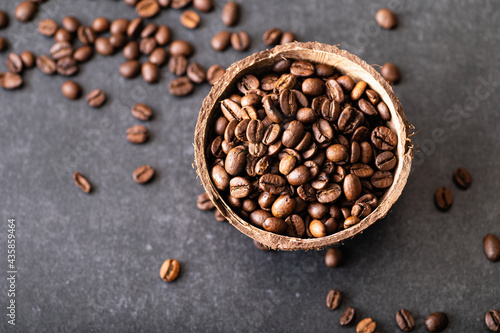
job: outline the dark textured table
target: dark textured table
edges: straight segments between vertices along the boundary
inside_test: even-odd
[[[404,77],[395,89],[411,122],[420,133],[414,137],[419,149],[407,187],[389,215],[342,247],[346,256],[343,267],[331,270],[324,265],[324,252],[264,253],[229,224],[214,221],[213,214],[196,210],[195,198],[202,190],[193,168],[193,133],[200,104],[211,87],[200,85],[190,98],[175,98],[167,93],[167,83],[172,77],[164,67],[160,85],[147,85],[140,79],[125,81],[118,72],[122,54],[109,58],[98,56],[82,67],[75,79],[86,91],[101,87],[109,96],[103,109],[89,109],[84,100],[68,101],[59,92],[65,77],[48,77],[36,69],[25,72],[25,88],[10,92],[0,90],[0,217],[0,286],[1,332],[227,332],[354,332],[355,328],[341,328],[338,320],[347,306],[356,307],[358,318],[373,317],[380,332],[399,332],[395,320],[396,311],[403,307],[415,314],[418,332],[424,332],[424,318],[433,311],[445,311],[451,320],[447,332],[487,332],[483,317],[490,308],[500,308],[500,264],[488,262],[482,250],[482,237],[489,232],[500,236],[499,213],[500,167],[499,54],[500,3],[496,1],[347,1],[244,1],[242,20],[235,29],[247,30],[253,39],[250,51],[242,53],[230,50],[218,54],[208,46],[212,35],[224,28],[220,18],[222,3],[211,14],[202,14],[202,27],[192,32],[179,25],[180,10],[165,10],[153,21],[171,25],[175,38],[184,38],[198,45],[193,59],[208,67],[216,62],[224,66],[263,48],[261,34],[273,25],[296,33],[299,40],[338,44],[372,64],[397,63]],[[120,1],[86,1],[52,0],[45,4],[33,23],[23,25],[13,19],[8,29],[0,31],[10,42],[10,51],[32,50],[38,54],[47,53],[52,41],[34,32],[39,19],[51,17],[60,22],[65,15],[75,15],[87,24],[96,16],[135,18],[135,11]],[[7,324],[7,218],[16,218],[17,246],[16,327]],[[134,146],[125,141],[125,129],[139,122],[130,116],[129,108],[136,102],[145,102],[155,109],[155,119],[146,124],[153,136],[147,145]],[[385,5],[396,10],[400,23],[395,31],[382,31],[374,22],[374,12]],[[435,210],[432,194],[437,186],[450,186],[455,196],[455,205],[447,214]],[[182,263],[182,273],[176,283],[163,283],[158,276],[158,268],[166,258],[176,258]],[[466,166],[474,176],[474,184],[467,192],[455,188],[450,177],[455,167]],[[130,176],[135,168],[148,163],[158,171],[155,180],[146,186],[135,184]],[[85,195],[73,184],[72,173],[75,169],[88,176],[95,189],[91,195]],[[334,287],[344,294],[341,308],[330,312],[325,305],[326,293]],[[2,0],[0,7],[12,13],[18,1]],[[2,69],[8,52],[0,53]]]

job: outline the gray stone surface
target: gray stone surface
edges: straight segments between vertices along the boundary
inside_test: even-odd
[[[424,318],[433,311],[445,311],[451,320],[447,332],[487,332],[483,318],[487,310],[500,307],[500,264],[489,263],[482,252],[482,237],[489,232],[500,235],[499,213],[500,165],[498,135],[500,131],[499,84],[500,3],[492,0],[395,1],[343,0],[244,1],[241,23],[235,29],[246,29],[252,37],[251,51],[241,53],[231,50],[218,54],[209,48],[210,38],[223,27],[220,20],[221,0],[211,14],[202,14],[202,28],[192,32],[179,26],[179,10],[164,11],[154,21],[171,25],[177,37],[200,43],[193,59],[207,67],[216,62],[224,66],[264,47],[260,35],[272,25],[295,31],[301,41],[318,41],[339,45],[373,64],[396,63],[404,75],[401,83],[395,87],[411,123],[421,132],[414,139],[420,150],[406,189],[389,216],[343,246],[346,258],[343,267],[329,270],[323,263],[324,252],[268,253],[257,250],[250,240],[225,223],[216,222],[212,214],[196,210],[195,199],[202,190],[191,166],[193,159],[193,133],[198,110],[210,86],[200,85],[190,98],[174,98],[166,92],[171,75],[164,68],[160,85],[145,85],[141,79],[126,81],[117,72],[122,59],[121,53],[109,58],[97,56],[74,78],[86,91],[101,87],[109,95],[105,107],[95,110],[88,108],[84,100],[68,101],[59,93],[64,77],[47,77],[36,69],[25,72],[25,88],[12,92],[0,91],[0,219],[0,285],[1,332],[229,332],[308,332],[355,331],[339,327],[338,320],[347,306],[355,306],[359,319],[368,316],[377,320],[379,332],[398,332],[394,313],[403,306],[415,315],[418,332],[424,332]],[[22,25],[14,20],[8,29],[0,31],[11,43],[9,51],[33,50],[38,54],[47,53],[52,41],[33,32],[39,19],[51,17],[59,21],[66,15],[75,15],[88,25],[95,16],[134,18],[135,12],[120,1],[86,1],[52,0],[45,4],[33,23]],[[17,218],[17,327],[6,324],[7,218]],[[147,102],[155,111],[155,119],[145,124],[153,133],[149,144],[134,147],[125,140],[125,129],[139,122],[130,116],[129,107],[136,102]],[[385,5],[396,9],[401,23],[395,31],[382,31],[374,24],[374,11]],[[451,187],[456,203],[449,213],[438,212],[433,205],[433,189],[442,185]],[[177,258],[182,264],[182,274],[176,282],[168,285],[158,278],[159,265],[167,258]],[[468,168],[474,176],[474,185],[465,192],[452,185],[451,174],[458,165]],[[143,164],[151,164],[158,172],[152,183],[142,187],[131,180],[132,170]],[[87,196],[74,186],[71,175],[76,169],[87,176],[96,190]],[[330,311],[325,306],[325,296],[330,288],[342,290],[344,297],[340,310]],[[18,1],[0,0],[0,7],[12,13]],[[0,53],[1,68],[8,53]]]

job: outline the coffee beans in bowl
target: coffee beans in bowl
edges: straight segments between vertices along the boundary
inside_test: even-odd
[[[370,66],[351,54],[334,47],[317,43],[290,43],[247,57],[229,68],[205,100],[198,121],[195,137],[195,157],[202,182],[215,205],[227,219],[241,231],[271,248],[284,250],[320,248],[340,241],[358,233],[385,215],[399,196],[406,182],[411,163],[411,142],[408,138],[408,125],[399,101],[386,81]]]

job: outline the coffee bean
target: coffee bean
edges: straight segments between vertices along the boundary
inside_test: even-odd
[[[407,332],[412,331],[415,327],[415,321],[412,315],[409,311],[405,309],[400,309],[396,314],[396,321],[398,325],[401,330]]]
[[[193,52],[193,47],[189,42],[182,40],[174,40],[170,45],[170,53],[174,56],[183,55],[181,56],[189,57]]]
[[[213,0],[193,0],[193,6],[198,10],[204,12],[208,12],[212,10],[213,6]]]
[[[144,184],[150,181],[153,177],[155,172],[153,168],[152,167],[148,165],[144,165],[137,168],[133,173],[133,179],[136,183],[143,184]]]
[[[211,210],[213,210],[215,207],[213,203],[206,192],[204,192],[200,194],[197,199],[197,205],[198,209],[206,211]]]
[[[96,52],[100,54],[105,56],[109,56],[114,54],[114,48],[111,44],[109,39],[105,37],[100,37],[95,40],[95,48]]]
[[[224,215],[217,209],[215,212],[215,219],[220,222],[222,222],[226,221],[226,219]]]
[[[57,22],[51,19],[43,19],[45,20],[41,20],[38,24],[38,33],[45,36],[50,37],[54,36],[58,28],[58,26]]]
[[[129,20],[125,18],[121,18],[114,20],[111,24],[110,29],[109,29],[111,34],[126,34],[128,26],[129,26],[130,20]]]
[[[381,72],[382,76],[388,81],[392,83],[397,83],[400,79],[400,73],[399,69],[395,64],[391,63],[385,63],[382,67]]]
[[[486,313],[485,318],[485,322],[490,331],[495,332],[500,332],[500,312],[496,310],[491,310]]]
[[[265,45],[271,46],[272,45],[277,45],[280,41],[282,36],[282,32],[279,28],[273,27],[275,28],[271,28],[264,33],[262,39]]]
[[[436,206],[441,210],[446,211],[450,209],[453,203],[453,196],[451,191],[446,187],[439,187],[435,192],[435,193],[434,197]]]
[[[0,72],[0,87],[7,90],[10,90],[18,88],[23,85],[23,80],[21,76],[19,74],[10,72]]]
[[[133,105],[131,109],[131,112],[132,116],[139,120],[146,121],[151,119],[153,115],[152,109],[148,106],[144,104],[140,103],[136,103],[138,104]]]
[[[217,65],[212,65],[207,71],[207,80],[209,84],[213,85],[224,75],[225,71],[225,70],[222,66],[215,64]]]
[[[71,42],[73,37],[70,32],[63,28],[59,28],[56,32],[54,36],[54,40],[57,42]]]
[[[73,179],[75,183],[83,192],[89,194],[92,189],[91,185],[90,184],[86,178],[81,174],[77,172],[74,172],[73,175]]]
[[[264,221],[263,226],[263,228],[267,231],[279,234],[281,234],[285,232],[288,226],[285,222],[285,221],[279,218],[273,217],[269,217]]]
[[[382,171],[387,171],[391,170],[395,167],[397,163],[397,159],[393,153],[389,151],[385,151],[378,155],[375,160],[375,164],[378,169]]]
[[[326,228],[322,222],[318,220],[314,219],[316,220],[312,220],[309,225],[309,231],[312,236],[318,238],[324,237],[326,234]]]
[[[186,77],[180,77],[173,80],[169,83],[169,91],[172,95],[177,96],[184,96],[188,95],[194,90],[194,86],[192,82]]]
[[[127,139],[130,142],[136,144],[141,144],[147,141],[149,136],[149,132],[147,128],[145,126],[141,125],[136,125],[129,128],[126,133]]]
[[[155,16],[159,13],[160,9],[158,2],[155,0],[143,0],[138,3],[137,2],[136,9],[135,7],[138,16],[142,18],[150,18]]]
[[[68,56],[69,57],[64,57],[58,60],[57,59],[56,67],[57,73],[64,76],[70,76],[75,75],[78,71],[78,65],[76,61],[72,57]]]
[[[291,237],[299,237],[299,238],[303,236],[305,232],[305,225],[303,220],[300,216],[300,215],[295,214],[286,218],[285,222],[287,226],[286,234]],[[262,192],[265,193],[267,192]]]
[[[73,57],[76,61],[81,62],[85,62],[89,60],[92,56],[93,55],[93,51],[92,47],[88,45],[84,45],[75,50],[73,54]]]
[[[229,184],[230,188],[230,193],[232,197],[237,198],[244,198],[248,196],[250,194],[251,190],[251,184],[249,180],[243,177],[235,177],[231,179]]]
[[[153,51],[156,48],[157,44],[154,38],[150,37],[146,37],[141,40],[139,48],[141,53],[145,55],[150,55]]]
[[[291,74],[302,77],[307,77],[312,75],[315,73],[315,69],[313,64],[307,61],[303,60],[296,60],[291,64],[290,71]]]
[[[290,31],[287,31],[282,34],[279,44],[282,45],[288,43],[290,43],[296,41],[296,37],[294,33]]]
[[[397,144],[397,136],[392,130],[387,127],[383,126],[378,126],[372,131],[371,138],[372,142],[376,148],[383,150],[390,150],[394,149]]]
[[[327,307],[331,310],[337,309],[340,305],[342,300],[342,295],[340,291],[338,290],[333,289],[329,291],[327,295],[326,302]]]
[[[176,9],[180,9],[185,7],[191,4],[192,0],[171,0],[171,4],[170,4],[172,8]]]
[[[139,17],[138,17],[129,22],[127,26],[126,33],[129,38],[135,38],[139,37],[141,33],[144,26],[144,24],[143,20]]]
[[[360,222],[360,218],[356,216],[350,216],[346,218],[344,222],[344,228],[346,229],[351,227],[359,223]]]
[[[161,265],[159,273],[161,278],[162,279],[167,282],[172,282],[177,279],[178,276],[180,271],[180,263],[175,259],[168,259]]]
[[[49,57],[45,55],[41,55],[37,57],[36,63],[38,68],[44,73],[50,75],[55,73],[56,69],[56,63]]]
[[[61,89],[63,95],[69,99],[70,99],[74,100],[79,98],[81,94],[81,88],[78,83],[77,83],[73,81],[67,81],[62,84]]]
[[[2,51],[6,49],[7,47],[7,42],[1,35],[0,38],[0,51]]]
[[[343,103],[345,99],[345,96],[342,88],[340,85],[337,81],[333,79],[330,79],[325,82],[326,93],[329,98],[339,103]]]
[[[214,50],[218,51],[222,51],[226,49],[229,45],[231,36],[231,32],[230,32],[226,30],[223,30],[219,32],[212,38],[211,42],[211,46]]]
[[[1,10],[0,11],[0,29],[2,29],[8,26],[9,21],[9,17],[7,13],[5,11]]]
[[[239,19],[239,6],[236,2],[230,1],[228,2],[227,2],[223,8],[222,13],[222,20],[223,22],[227,27],[236,25]]]
[[[454,171],[453,175],[453,179],[454,181],[460,188],[465,189],[469,188],[472,182],[472,177],[468,170],[464,168],[458,168]]]
[[[278,197],[273,204],[271,209],[272,213],[274,216],[279,218],[284,219],[291,215],[294,211],[296,206],[296,201],[289,195],[291,194],[285,194]]]
[[[304,80],[302,84],[302,89],[303,93],[309,96],[316,96],[320,95],[324,92],[325,86],[324,81],[319,78],[309,78],[305,80]]]
[[[194,29],[198,27],[201,21],[200,17],[195,11],[191,10],[187,10],[183,12],[183,13],[180,17],[180,21],[183,26],[189,29]]]
[[[448,318],[446,314],[442,312],[436,312],[431,314],[427,317],[425,321],[425,325],[428,331],[433,332],[442,332],[448,325]]]
[[[9,70],[14,73],[18,73],[22,72],[23,68],[23,63],[21,57],[15,53],[10,53],[6,61],[6,65]]]
[[[107,18],[103,17],[99,17],[94,19],[91,26],[93,30],[97,33],[103,33],[109,30],[110,24],[109,20]]]
[[[244,51],[249,48],[250,44],[250,39],[248,35],[245,31],[239,31],[232,33],[230,38],[231,44],[234,49],[238,51]]]
[[[492,234],[489,234],[484,237],[483,242],[483,248],[485,253],[487,257],[490,261],[495,262],[500,260],[500,242],[499,238]]]
[[[32,68],[35,64],[36,59],[34,54],[30,51],[23,51],[20,56],[23,63],[24,68]]]
[[[326,253],[325,258],[325,263],[327,267],[333,268],[337,267],[341,264],[342,258],[342,253],[340,249],[336,247],[330,247]]]
[[[37,6],[34,2],[30,1],[21,1],[15,10],[15,18],[21,22],[26,22],[32,20],[37,10]]]
[[[376,322],[371,318],[365,318],[358,323],[356,327],[356,333],[372,333],[375,331],[376,327]]]
[[[290,59],[281,59],[275,63],[272,69],[273,69],[274,72],[279,73],[283,73],[289,70],[291,65],[293,61]]]
[[[78,30],[77,31],[78,38],[82,44],[88,45],[90,44],[94,44],[96,39],[96,37],[95,33],[91,27],[85,26],[79,26]]]
[[[72,45],[68,42],[57,42],[50,48],[50,52],[52,56],[53,59],[56,60],[66,57],[70,57],[73,53],[73,49]]]
[[[154,83],[158,82],[159,70],[158,66],[155,65],[149,62],[145,62],[141,67],[141,73],[144,80],[148,83]]]
[[[253,242],[255,246],[256,247],[260,250],[265,251],[270,251],[271,249],[271,248],[255,240],[253,240]]]
[[[120,66],[119,71],[122,76],[128,79],[134,78],[135,77],[140,73],[141,67],[140,63],[136,60],[130,60],[125,62]]]
[[[163,48],[159,47],[156,47],[151,53],[148,61],[158,66],[163,66],[166,62],[168,58],[168,51]]]
[[[136,41],[129,41],[123,49],[123,55],[126,59],[130,60],[137,59],[140,55],[139,43]]]
[[[165,25],[160,25],[158,28],[154,37],[157,43],[157,44],[162,46],[168,44],[170,41],[172,33],[169,27]]]
[[[143,28],[140,34],[140,37],[143,38],[153,37],[154,39],[154,34],[157,32],[158,28],[158,26],[154,23],[149,23]]]
[[[101,106],[105,103],[106,99],[106,95],[105,94],[102,90],[98,89],[94,89],[87,95],[86,99],[87,103],[90,107],[97,108]]]
[[[200,84],[206,81],[206,72],[204,68],[199,64],[195,62],[192,63],[187,66],[187,73],[186,71],[187,76],[192,82]]]
[[[355,315],[355,309],[352,307],[348,307],[343,314],[340,319],[340,325],[344,326],[348,326],[354,323]]]
[[[387,8],[383,8],[378,10],[375,16],[375,19],[378,24],[384,29],[393,29],[397,24],[397,18],[395,14],[389,9]]]
[[[62,21],[62,25],[68,32],[73,33],[77,32],[78,27],[80,26],[80,22],[75,17],[69,16],[65,16]]]

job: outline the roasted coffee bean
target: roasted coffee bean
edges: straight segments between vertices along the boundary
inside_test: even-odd
[[[250,193],[252,189],[252,186],[250,182],[247,178],[241,177],[235,177],[230,180],[229,186],[231,196],[235,198],[243,198],[247,197]]]
[[[273,68],[272,68],[274,72],[279,73],[283,73],[289,70],[290,67],[293,61],[290,59],[281,59],[274,64]]]
[[[321,143],[326,143],[332,140],[334,135],[334,131],[328,122],[324,119],[319,119],[313,124],[312,129],[314,138],[318,143],[323,144]]]
[[[156,48],[157,44],[154,38],[150,37],[147,37],[142,39],[139,45],[140,52],[145,55],[150,55],[153,51]]]
[[[393,153],[389,151],[385,151],[378,155],[375,160],[375,164],[378,169],[382,171],[387,171],[391,170],[395,167],[397,163],[397,159]]]
[[[23,68],[23,62],[21,58],[18,54],[14,53],[10,53],[6,61],[6,65],[9,70],[14,73],[18,73],[22,72]]]
[[[290,148],[294,147],[300,142],[304,135],[304,127],[301,122],[295,120],[291,122],[288,125],[287,129],[283,132],[282,141],[283,145],[286,147]]]
[[[223,135],[227,126],[229,122],[226,117],[221,116],[221,117],[218,118],[215,123],[215,131],[216,135]]]
[[[158,26],[154,23],[149,23],[143,28],[140,34],[140,37],[143,38],[153,37],[154,39],[154,35],[158,29]]]
[[[126,133],[127,140],[132,143],[137,144],[141,144],[147,141],[147,140],[149,136],[149,132],[147,128],[145,126],[141,125],[136,125],[129,128]]]
[[[290,89],[283,89],[279,95],[279,101],[280,107],[283,113],[288,117],[293,116],[297,113],[298,107],[296,96]]]
[[[84,45],[75,50],[73,54],[73,57],[76,61],[81,62],[85,62],[89,60],[92,56],[93,55],[93,51],[92,47],[88,45]]]
[[[273,215],[278,218],[284,219],[291,215],[294,211],[296,206],[296,201],[289,195],[291,194],[285,194],[280,196],[274,201],[274,202],[271,209]]]
[[[78,37],[81,43],[86,45],[93,44],[95,43],[96,37],[95,33],[91,27],[85,26],[79,26],[77,32]]]
[[[208,12],[212,10],[213,6],[213,0],[193,0],[193,6],[198,10],[204,12]]]
[[[98,37],[95,41],[95,48],[96,52],[100,54],[105,56],[109,56],[114,54],[114,48],[111,44],[109,39],[105,37]]]
[[[371,180],[371,184],[375,187],[379,189],[384,189],[389,187],[393,184],[394,177],[392,173],[387,171],[377,171],[372,175]]]
[[[172,95],[177,96],[184,96],[188,95],[194,90],[194,86],[192,82],[186,77],[178,77],[170,82],[169,85],[169,91]]]
[[[2,29],[8,26],[9,21],[9,17],[7,13],[5,11],[1,10],[0,11],[0,29]]]
[[[163,48],[159,47],[156,47],[151,53],[148,61],[158,66],[162,66],[167,62],[168,56],[168,51]]]
[[[230,32],[226,30],[222,30],[213,37],[211,41],[211,45],[214,50],[218,51],[222,51],[226,49],[229,45],[230,44],[231,32]]]
[[[366,89],[365,92],[366,96],[367,96],[370,103],[375,106],[378,104],[379,100],[379,95],[374,90],[370,89]]]
[[[395,148],[397,144],[397,136],[392,130],[387,127],[383,126],[378,126],[372,131],[371,138],[372,142],[376,148],[383,150],[391,150]]]
[[[182,40],[174,40],[170,45],[170,53],[174,56],[181,55],[187,57],[189,57],[193,52],[193,47],[189,42]]]
[[[189,29],[194,29],[198,27],[201,21],[200,17],[195,11],[191,10],[187,10],[183,12],[183,13],[180,17],[180,21],[183,26]]]
[[[297,77],[295,75],[289,74],[284,74],[276,81],[274,90],[275,89],[279,93],[284,90],[287,89],[292,89],[295,85],[297,81]]]
[[[192,82],[200,84],[206,81],[206,72],[204,68],[199,64],[195,62],[188,64],[188,66],[186,72],[187,76]]]
[[[129,20],[125,18],[121,18],[114,20],[111,24],[110,29],[109,29],[111,34],[126,34],[128,26],[129,26],[130,20]]]
[[[340,266],[342,259],[342,254],[341,250],[337,247],[332,247],[327,250],[325,257],[325,263],[327,267],[334,268]]]
[[[276,174],[272,174],[270,173],[262,176],[259,180],[259,188],[263,191],[268,192],[271,194],[279,194],[285,190],[286,183],[284,179],[280,176]]]
[[[73,175],[73,179],[75,183],[83,192],[89,194],[92,189],[91,185],[90,184],[86,178],[81,174],[77,172],[74,172]]]
[[[87,95],[86,99],[87,103],[90,107],[97,108],[101,106],[105,103],[106,99],[106,96],[104,92],[100,89],[94,89]]]
[[[178,276],[180,271],[180,263],[175,259],[168,259],[161,265],[160,269],[159,274],[162,280],[166,281],[167,282],[172,282],[177,279]]]
[[[66,16],[62,21],[62,25],[68,32],[73,33],[77,32],[78,27],[80,26],[80,22],[74,17],[70,16]]]
[[[334,75],[334,69],[332,66],[324,64],[315,64],[315,69],[316,75],[317,75],[321,77],[330,77]]]
[[[384,29],[393,29],[397,24],[397,18],[395,14],[390,9],[386,8],[383,8],[378,10],[375,16],[375,19],[378,24]]]
[[[136,60],[130,60],[125,62],[120,66],[119,71],[122,76],[128,79],[136,77],[140,72],[141,68],[141,67],[140,63]]]
[[[360,143],[360,161],[365,164],[367,164],[371,162],[373,158],[373,150],[371,146],[368,142],[365,141]]]
[[[343,314],[340,319],[340,325],[344,326],[348,326],[354,323],[355,315],[355,309],[352,307],[348,307]]]
[[[285,221],[279,218],[273,217],[269,217],[264,221],[263,226],[263,228],[267,231],[279,234],[281,234],[285,232],[288,226],[285,222]]]
[[[143,165],[145,166],[138,167],[133,173],[133,180],[138,183],[140,184],[144,184],[150,181],[153,177],[155,172],[153,168],[152,167],[148,165]]]
[[[26,22],[32,20],[37,10],[37,5],[32,1],[24,1],[20,2],[15,10],[15,18],[21,22]]]
[[[20,55],[21,59],[23,63],[23,67],[26,68],[32,68],[35,64],[36,59],[34,54],[30,51],[23,51]]]
[[[316,96],[320,95],[324,92],[325,86],[324,81],[319,78],[308,78],[302,82],[302,89],[303,93],[309,96]]]
[[[61,91],[66,98],[74,100],[79,98],[81,94],[81,88],[79,84],[73,81],[67,81],[63,83],[61,87]]]
[[[130,112],[134,118],[136,118],[143,121],[150,120],[153,116],[153,111],[150,107],[145,104],[141,103],[136,103],[138,104],[134,104],[130,110]]]
[[[59,28],[56,32],[54,36],[54,40],[57,42],[71,42],[72,40],[72,34],[65,29],[63,28]]]
[[[374,116],[378,114],[377,111],[373,105],[368,101],[362,98],[358,100],[358,105],[360,110],[364,113],[369,116]]]
[[[346,229],[351,227],[359,223],[360,222],[360,218],[356,216],[350,216],[346,218],[344,222],[344,228]]]
[[[391,63],[385,63],[382,67],[381,72],[382,76],[388,81],[392,83],[397,83],[400,79],[401,75],[399,69],[395,64]]]
[[[446,211],[450,209],[453,203],[453,196],[451,191],[446,187],[439,187],[435,192],[435,193],[434,197],[436,206],[441,210]]]
[[[10,90],[18,88],[23,85],[23,80],[21,76],[19,74],[10,72],[0,72],[0,87],[7,90]]]
[[[268,74],[262,78],[261,83],[261,89],[265,91],[270,91],[274,89],[276,82],[279,78],[279,76],[275,74]]]
[[[483,248],[485,253],[487,257],[490,261],[495,262],[500,260],[500,242],[499,238],[492,234],[489,234],[484,237],[483,242]]]
[[[294,33],[290,31],[285,31],[282,35],[279,44],[282,45],[288,43],[294,42],[297,39]]]
[[[365,318],[358,323],[356,327],[356,333],[372,333],[375,331],[376,327],[376,322],[371,318]]]
[[[472,177],[468,170],[464,168],[456,168],[453,174],[453,179],[454,181],[460,188],[465,189],[469,188],[472,182]]]
[[[385,121],[389,121],[391,118],[391,114],[387,105],[382,101],[377,104],[377,110],[381,118]]]
[[[38,24],[38,33],[45,36],[50,37],[54,36],[58,28],[58,26],[57,22],[51,19],[43,19],[45,20],[41,20]]]
[[[129,38],[135,38],[139,37],[141,33],[144,26],[144,21],[140,18],[134,18],[127,26],[126,33]]]
[[[239,6],[236,2],[232,1],[228,1],[223,8],[222,13],[222,20],[225,25],[229,27],[237,24],[239,20],[240,12]]]
[[[337,82],[339,83],[346,93],[351,93],[354,88],[356,84],[354,80],[349,76],[348,75],[344,75],[337,78]]]
[[[41,55],[37,57],[36,63],[38,68],[44,73],[50,75],[55,73],[56,69],[56,63],[49,57],[45,55]]]
[[[400,309],[396,314],[396,321],[398,325],[401,330],[407,332],[412,331],[415,327],[415,321],[412,315],[409,311],[405,309]]]
[[[109,20],[107,18],[103,17],[99,17],[94,19],[91,26],[93,30],[97,33],[103,33],[109,30],[110,24]]]
[[[427,317],[425,321],[425,325],[428,331],[433,332],[442,332],[448,325],[448,318],[446,314],[442,312],[436,312],[431,314]]]
[[[263,35],[262,40],[264,44],[269,46],[273,45],[277,45],[280,41],[281,40],[282,32],[279,28],[274,27],[267,30]]]
[[[142,18],[150,18],[155,16],[159,13],[160,9],[160,7],[157,1],[155,0],[143,0],[138,3],[137,4],[135,8],[138,16]]]
[[[337,309],[340,305],[342,300],[342,295],[340,291],[338,290],[333,289],[329,291],[327,295],[326,302],[327,307],[331,310]]]
[[[248,49],[250,45],[250,38],[246,32],[244,31],[238,31],[232,33],[230,39],[231,44],[234,49],[238,51],[244,51]]]
[[[277,107],[273,99],[272,95],[266,95],[263,99],[263,105],[267,116],[271,121],[275,123],[279,123],[283,122],[283,115],[279,109]]]
[[[154,37],[158,45],[162,46],[167,44],[170,42],[172,33],[169,27],[165,25],[160,25],[157,30]]]
[[[213,85],[224,75],[225,71],[225,70],[222,66],[215,64],[217,65],[212,65],[207,71],[207,80],[209,84]]]
[[[353,101],[357,101],[364,93],[367,86],[367,83],[363,81],[358,81],[360,82],[357,82],[351,92],[351,98]]]
[[[58,74],[66,76],[71,76],[77,73],[79,68],[77,62],[73,58],[68,56],[69,57],[64,57],[58,60],[56,64],[56,69]]]
[[[299,238],[303,236],[305,232],[305,225],[303,220],[300,216],[300,215],[295,214],[286,218],[285,222],[287,225],[286,234],[291,237],[299,237]]]
[[[345,134],[351,134],[364,122],[364,118],[363,113],[357,110],[352,107],[346,107],[341,113],[338,119],[338,129]]]
[[[246,149],[242,146],[238,146],[230,150],[227,155],[225,161],[225,168],[228,174],[234,176],[239,175],[243,171],[245,167],[246,159],[245,153]]]
[[[247,140],[252,143],[258,143],[262,141],[264,136],[264,127],[261,121],[257,119],[251,119],[253,120],[249,120],[245,135],[246,135],[246,140]]]
[[[240,92],[244,94],[247,94],[252,90],[258,89],[260,83],[258,79],[253,75],[249,74],[243,76],[241,80],[237,82],[237,87]]]
[[[213,181],[215,186],[220,190],[223,191],[229,188],[229,176],[224,167],[220,165],[215,165],[212,169],[211,173],[211,177]]]
[[[313,237],[320,238],[326,236],[326,228],[322,222],[318,220],[315,219],[311,221],[308,228],[310,233]]]
[[[215,214],[215,219],[220,222],[222,222],[226,221],[226,219],[218,209],[217,208],[215,212],[214,216]]]
[[[316,195],[318,202],[323,203],[331,203],[338,199],[341,195],[342,191],[341,187],[337,184],[329,184],[324,187],[324,188],[317,190]]]
[[[154,83],[158,82],[159,70],[158,66],[149,62],[145,62],[141,67],[141,74],[144,80],[148,83]]]
[[[359,177],[354,174],[349,174],[345,177],[343,185],[343,189],[345,196],[348,201],[354,201],[358,199],[361,194],[362,187],[360,182]]]
[[[329,147],[328,146],[326,153],[326,157],[331,161],[337,163],[341,163],[346,161],[349,157],[348,151],[346,147],[340,144],[335,144]]]
[[[500,332],[500,312],[497,310],[491,310],[486,313],[485,318],[485,322],[490,331],[495,332]]]
[[[315,68],[313,64],[307,61],[303,60],[295,60],[291,65],[290,70],[290,74],[302,77],[307,77],[313,75],[315,72]]]
[[[177,76],[181,76],[185,74],[187,69],[188,64],[188,60],[183,56],[174,56],[169,59],[168,67],[170,72]]]
[[[70,57],[73,53],[73,49],[72,45],[68,42],[57,42],[50,48],[50,52],[53,59],[56,60],[66,57]]]
[[[302,165],[297,167],[288,174],[287,177],[288,183],[294,186],[299,186],[304,184],[310,180],[311,178],[311,174],[309,170],[306,166]]]
[[[326,93],[329,98],[339,103],[343,103],[345,99],[345,96],[342,88],[340,85],[337,81],[333,79],[330,79],[325,82]]]

